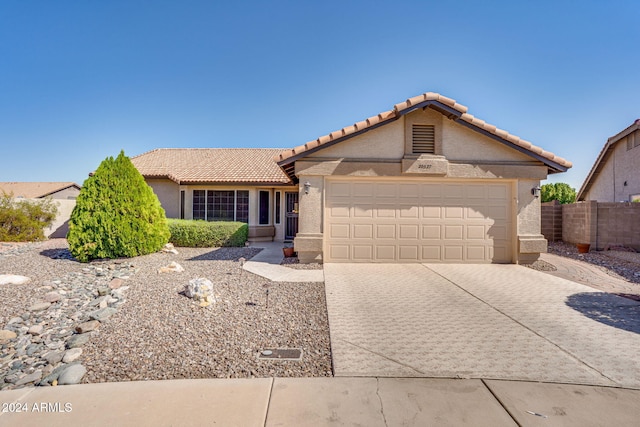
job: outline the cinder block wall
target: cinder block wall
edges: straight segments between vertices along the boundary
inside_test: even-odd
[[[575,244],[580,243],[591,243],[595,248],[595,224],[591,223],[592,215],[592,211],[595,210],[596,202],[587,201],[571,204],[562,205],[562,241]]]
[[[640,250],[640,203],[599,203],[595,201],[588,201],[571,204],[562,205],[562,240],[568,243],[590,243],[592,249],[605,249],[609,246],[621,245]]]
[[[563,230],[562,223],[562,205],[557,201],[542,203],[541,206],[541,232],[548,241],[557,241],[562,240],[562,234]]]
[[[640,250],[640,203],[597,203],[597,249],[604,249],[608,246],[621,245]]]

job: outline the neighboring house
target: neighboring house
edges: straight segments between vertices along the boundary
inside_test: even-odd
[[[72,212],[75,206],[76,199],[80,192],[80,186],[72,182],[0,182],[0,193],[4,192],[8,194],[13,194],[13,198],[26,199],[39,199],[47,197],[54,199],[57,207],[57,215],[51,226],[44,230],[45,236],[52,238],[65,238],[68,231],[68,223]]]
[[[436,93],[426,93],[396,105],[393,109],[289,150],[229,149],[160,149],[131,159],[157,193],[169,217],[213,219],[233,219],[247,221],[253,238],[282,240],[292,238],[301,262],[431,262],[508,263],[531,262],[546,250],[547,242],[540,232],[539,184],[548,174],[567,171],[571,163],[468,114],[466,107]]]
[[[577,201],[586,201],[591,200],[601,202],[626,202],[640,200],[640,118],[633,123],[633,124],[614,136],[608,139],[577,195]]]
[[[7,195],[13,193],[14,198],[27,198],[31,199],[49,197],[56,199],[76,199],[80,191],[80,186],[72,182],[0,182],[0,192],[4,191]]]

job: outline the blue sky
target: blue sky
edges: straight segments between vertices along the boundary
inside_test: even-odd
[[[0,181],[74,181],[81,184],[106,156],[117,155],[122,148],[130,157],[160,147],[293,147],[385,110],[404,99],[429,91],[439,92],[469,107],[470,113],[574,162],[573,170],[550,178],[579,188],[605,141],[640,117],[640,7],[636,1],[402,1],[235,1],[49,1],[4,0],[0,4]]]

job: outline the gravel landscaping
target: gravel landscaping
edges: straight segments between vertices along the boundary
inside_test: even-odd
[[[548,248],[548,252],[557,255],[589,263],[596,266],[603,271],[615,277],[635,283],[640,283],[640,253],[636,253],[629,249],[623,250],[593,251],[584,254],[578,253],[576,245],[565,243],[561,242],[549,242]],[[626,248],[616,248],[620,250]]]
[[[36,384],[56,384],[64,367],[67,375],[81,365],[87,368],[82,383],[117,381],[193,378],[303,377],[332,375],[329,334],[323,283],[276,283],[242,270],[238,259],[249,259],[260,251],[252,248],[177,248],[178,254],[160,253],[123,260],[96,261],[84,264],[71,260],[64,239],[55,239],[46,242],[16,245],[0,244],[0,274],[24,275],[32,279],[27,285],[0,285],[0,327],[18,338],[0,340],[0,387],[11,388]],[[203,277],[213,282],[215,302],[205,308],[182,293],[189,280]],[[262,350],[281,348],[302,349],[301,360],[276,360],[259,358]],[[76,361],[65,366],[57,357],[71,353],[70,339],[85,335],[89,337]],[[44,308],[33,306],[57,291],[63,298]],[[158,273],[159,268],[167,266],[173,261],[181,265],[185,272]],[[104,319],[92,323],[97,308],[113,308]],[[77,330],[78,325],[97,328],[88,332]],[[64,322],[57,322],[56,317],[64,317]]]

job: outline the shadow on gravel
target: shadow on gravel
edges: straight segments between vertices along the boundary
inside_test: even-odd
[[[47,249],[40,251],[40,255],[53,259],[63,259],[74,260],[74,259],[68,248],[57,248],[55,249]]]
[[[210,261],[214,260],[231,261],[237,261],[241,258],[248,260],[257,254],[263,249],[257,248],[245,248],[225,247],[220,248],[214,248],[210,251],[187,259],[187,261]]]
[[[570,307],[591,319],[610,326],[635,333],[640,334],[640,302],[618,296],[614,294],[597,292],[598,293],[580,293],[569,296],[565,302]]]

